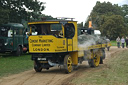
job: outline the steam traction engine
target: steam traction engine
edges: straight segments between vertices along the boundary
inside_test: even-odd
[[[87,60],[89,64],[91,67],[95,67],[99,66],[100,63],[103,63],[103,59],[105,58],[105,52],[104,50],[107,45],[106,43],[104,44],[97,44],[86,47],[79,47],[78,44],[78,35],[80,35],[77,28],[77,22],[72,20],[60,19],[58,20],[48,21],[32,22],[28,23],[29,27],[30,27],[29,46],[29,53],[33,54],[32,55],[32,59],[34,62],[34,68],[36,72],[40,72],[43,69],[48,69],[51,67],[58,65],[63,65],[66,73],[69,73],[73,71],[73,67],[75,67],[80,63],[83,61]],[[90,54],[89,56],[87,53],[88,51]]]

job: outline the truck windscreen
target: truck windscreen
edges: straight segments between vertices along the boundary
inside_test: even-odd
[[[62,24],[38,24],[34,25],[31,25],[32,31],[32,35],[54,35],[59,36],[62,31]]]
[[[5,26],[1,26],[0,29],[0,36],[5,37],[12,37],[13,32],[10,28],[10,27]]]

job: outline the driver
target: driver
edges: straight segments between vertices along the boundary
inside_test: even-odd
[[[74,35],[74,28],[71,26],[67,24],[65,26],[65,37],[70,38],[72,38]]]

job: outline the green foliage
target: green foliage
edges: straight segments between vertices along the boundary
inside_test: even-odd
[[[79,23],[77,25],[78,28],[83,28],[83,22]]]
[[[100,30],[103,36],[106,36],[110,38],[111,39],[115,40],[117,37],[118,36],[126,36],[128,32],[128,5],[123,5],[122,7],[117,5],[118,4],[111,5],[113,4],[109,2],[105,2],[101,3],[98,1],[94,7],[91,13],[89,18],[86,23],[85,22],[85,27],[87,27],[86,25],[89,25],[87,24],[89,20],[92,20],[93,28],[98,29]]]
[[[7,9],[0,8],[0,24],[7,23],[9,19],[9,10],[5,10]]]
[[[122,16],[118,15],[112,15],[108,17],[105,17],[104,22],[99,28],[103,34],[105,37],[105,35],[109,37],[109,38],[113,38],[116,39],[118,35],[119,36],[125,36],[125,34],[127,31],[124,24],[124,20]]]
[[[117,42],[115,40],[111,40],[113,41],[110,41],[111,45],[113,46],[117,46]]]
[[[114,4],[116,5],[111,5],[113,4],[109,2],[105,3],[107,2],[100,3],[99,1],[95,4],[97,5],[93,8],[93,12],[95,12],[99,14],[100,15],[106,14],[110,13],[118,15],[121,15],[122,13],[120,9],[121,9],[118,5]]]
[[[122,10],[124,13],[124,18],[125,16],[124,20],[125,18],[125,22],[128,28],[128,5],[126,4],[122,6]]]
[[[0,8],[6,9],[10,11],[9,12],[7,15],[3,15],[5,18],[8,14],[9,20],[9,22],[21,22],[22,18],[23,19],[27,21],[31,21],[31,19],[36,19],[40,16],[38,15],[41,15],[41,11],[43,11],[45,7],[42,5],[45,3],[35,0],[1,0],[0,3]],[[0,11],[2,12],[1,9]]]
[[[128,15],[128,5],[126,4],[122,6],[122,11],[124,12],[124,16]]]

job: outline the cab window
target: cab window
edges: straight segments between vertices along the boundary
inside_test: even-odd
[[[13,31],[11,28],[12,27],[5,26],[1,26],[0,29],[0,36],[5,37],[12,37]]]
[[[18,29],[15,29],[14,31],[14,35],[18,35],[19,34]]]
[[[32,35],[54,35],[55,37],[59,37],[59,35],[62,30],[62,25],[60,24],[34,24],[36,25],[32,25],[30,26],[32,30]]]
[[[11,30],[8,30],[8,37],[12,37],[13,35],[13,30],[9,29]]]
[[[19,35],[23,35],[23,29],[19,29]]]

